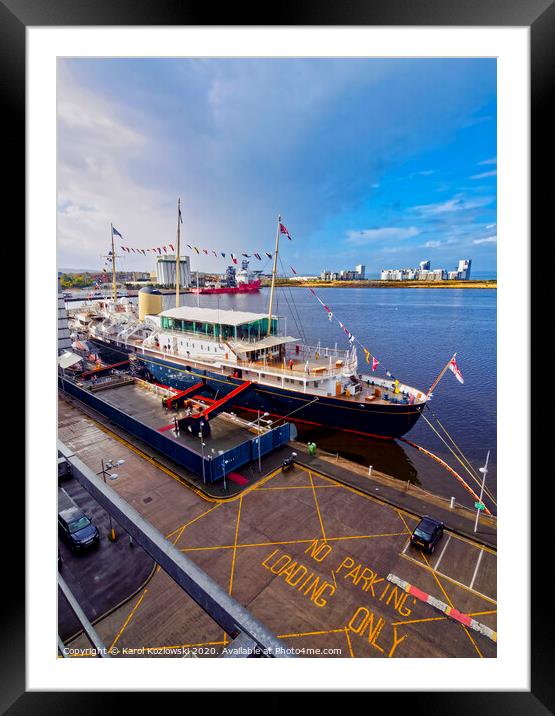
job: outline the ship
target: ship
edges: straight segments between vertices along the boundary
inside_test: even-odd
[[[185,390],[200,382],[206,383],[217,398],[232,397],[230,409],[264,416],[276,423],[284,420],[314,426],[321,426],[366,436],[388,439],[398,438],[412,429],[425,407],[430,394],[391,378],[383,378],[359,371],[356,346],[352,345],[346,350],[320,345],[306,345],[297,338],[286,333],[286,319],[272,313],[279,246],[279,218],[278,223],[268,313],[260,313],[180,305],[179,285],[176,289],[176,307],[162,311],[162,295],[154,288],[144,288],[140,290],[138,308],[127,299],[118,299],[115,287],[113,297],[89,308],[86,321],[79,317],[80,326],[85,327],[87,339],[96,346],[100,354],[106,348],[112,361],[129,357],[133,372],[148,380],[179,390]]]
[[[241,269],[237,273],[234,266],[228,266],[226,273],[223,279],[216,283],[202,286],[191,287],[190,292],[196,294],[239,294],[255,292],[259,291],[261,284],[260,278],[257,278],[256,273],[249,271],[249,261],[243,259]]]

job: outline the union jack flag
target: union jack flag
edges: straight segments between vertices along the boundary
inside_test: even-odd
[[[292,240],[292,238],[289,233],[285,225],[280,222],[279,226],[280,232],[280,233],[284,234],[289,238],[287,239]]]

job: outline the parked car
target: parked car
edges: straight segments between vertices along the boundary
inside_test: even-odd
[[[444,527],[444,523],[429,516],[424,516],[414,530],[411,536],[411,543],[416,546],[421,548],[430,553],[433,553],[437,544],[443,535]]]
[[[78,507],[71,507],[61,511],[58,515],[58,526],[60,536],[72,550],[77,551],[91,547],[99,544],[99,533],[98,529],[92,522],[88,516]]]

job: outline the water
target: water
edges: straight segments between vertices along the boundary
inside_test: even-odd
[[[430,407],[475,469],[484,464],[487,450],[491,450],[487,483],[495,496],[496,486],[496,291],[475,289],[389,289],[323,288],[316,291],[318,295],[350,331],[401,381],[427,391],[454,352],[465,381],[462,386],[448,370],[434,392]],[[459,502],[472,506],[475,499],[441,466],[401,441],[387,442],[320,428],[299,427],[299,436],[302,441],[314,440],[320,448],[374,467],[447,497],[454,496]],[[285,317],[288,336],[305,337],[308,343],[348,348],[347,339],[336,321],[330,322],[324,309],[306,288],[280,288],[276,290],[274,312]],[[199,306],[259,312],[266,312],[270,291],[264,288],[258,294],[200,295]],[[416,425],[405,437],[430,450],[446,461],[479,492],[479,488],[424,420],[420,419]],[[183,295],[181,305],[197,305],[197,295]],[[164,298],[165,309],[175,306],[175,296],[167,294]],[[366,366],[363,352],[359,348],[359,366],[362,371]],[[440,430],[428,410],[424,415]],[[376,375],[385,375],[379,366]]]

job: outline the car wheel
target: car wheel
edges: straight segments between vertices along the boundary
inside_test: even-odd
[[[435,545],[432,545],[430,548],[430,554],[434,554],[433,553],[435,549]]]

